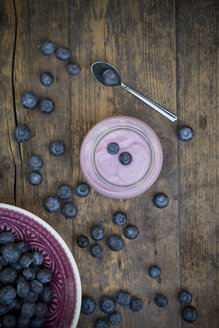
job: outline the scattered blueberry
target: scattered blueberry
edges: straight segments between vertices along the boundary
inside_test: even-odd
[[[3,246],[1,249],[2,254],[5,260],[9,263],[16,263],[20,258],[21,254],[20,249],[15,245],[17,244],[10,244]]]
[[[23,305],[21,310],[23,315],[30,318],[34,316],[36,313],[36,304],[35,304],[31,302],[25,302]]]
[[[43,317],[47,314],[48,310],[48,307],[46,303],[42,302],[38,302],[36,305],[36,316],[39,317]]]
[[[115,311],[115,312],[109,314],[108,318],[110,323],[113,325],[118,325],[121,321],[122,319],[120,313]]]
[[[103,228],[100,226],[94,226],[96,227],[92,228],[91,233],[91,238],[95,240],[95,241],[99,241],[103,239],[105,237],[105,233]]]
[[[51,114],[55,109],[55,105],[53,101],[51,99],[47,98],[43,99],[41,99],[38,104],[38,107],[41,113],[47,114]]]
[[[8,267],[4,268],[0,273],[0,279],[1,283],[6,284],[4,285],[9,284],[14,284],[17,278],[17,273],[15,269]]]
[[[103,297],[105,298],[101,299],[100,305],[100,309],[105,313],[110,314],[108,313],[113,313],[115,310],[116,304],[112,298],[110,297]]]
[[[18,297],[23,298],[28,297],[28,296],[30,292],[30,287],[28,282],[21,276],[20,276],[17,281],[16,286],[17,296],[20,296]]]
[[[161,269],[157,266],[151,266],[149,269],[148,274],[149,272],[150,277],[156,279],[160,278],[161,274]]]
[[[33,260],[33,264],[38,265],[39,265],[43,264],[44,258],[44,257],[42,253],[38,251],[34,251],[32,254]]]
[[[197,310],[194,307],[188,306],[184,308],[182,312],[182,318],[187,322],[192,323],[196,321],[198,316]]]
[[[23,275],[27,281],[30,281],[35,279],[36,275],[36,270],[34,268],[28,267],[29,268],[25,268],[23,271]]]
[[[192,296],[189,292],[185,291],[181,291],[179,295],[178,294],[178,299],[180,303],[182,306],[186,306],[190,304],[192,301]]]
[[[40,82],[45,86],[49,86],[54,82],[54,78],[52,74],[48,72],[44,73],[42,73],[40,77]]]
[[[55,50],[55,44],[53,42],[49,41],[45,41],[41,46],[41,52],[46,56],[50,56],[54,54]]]
[[[130,304],[131,300],[131,295],[127,292],[119,292],[117,296],[117,303],[122,306],[125,306]]]
[[[62,185],[59,189],[58,187],[57,194],[58,198],[63,201],[68,201],[71,197],[72,199],[73,193],[72,188],[70,186],[66,185]]]
[[[132,158],[131,154],[127,152],[124,152],[120,154],[119,159],[120,163],[124,165],[127,165],[131,163],[132,159]]]
[[[143,306],[143,301],[140,299],[132,299],[130,305],[130,309],[134,312],[138,312],[142,310]]]
[[[16,295],[16,291],[14,287],[6,285],[7,286],[3,286],[0,290],[0,304],[4,305],[8,305],[9,304],[15,299]]]
[[[3,232],[1,233],[0,234],[0,244],[5,245],[7,245],[8,243],[12,243],[16,240],[15,239],[14,235],[10,232]]]
[[[167,207],[169,203],[169,199],[167,195],[164,193],[159,193],[155,195],[153,199],[153,201],[154,205],[158,208],[163,208]]]
[[[44,163],[43,160],[40,156],[35,156],[37,155],[33,156],[29,159],[29,168],[33,171],[38,171],[42,168]]]
[[[80,197],[81,198],[87,197],[89,195],[90,191],[90,186],[86,183],[79,183],[76,188],[76,195]]]
[[[93,313],[96,307],[96,305],[93,299],[88,297],[83,297],[82,299],[81,312],[84,314],[89,315]]]
[[[39,186],[42,182],[42,176],[40,172],[32,172],[29,176],[29,183],[34,186]]]
[[[43,317],[35,317],[31,320],[30,327],[31,328],[39,328],[43,327],[45,320],[45,318]]]
[[[21,103],[24,108],[28,110],[33,110],[37,106],[39,99],[34,93],[26,93],[22,96],[21,101]]]
[[[71,56],[71,52],[70,49],[63,47],[58,47],[60,48],[56,48],[55,52],[57,59],[61,60],[62,61],[67,61],[69,60]]]
[[[75,76],[79,74],[81,70],[81,68],[79,64],[75,63],[69,63],[67,67],[67,69],[68,73],[72,76]]]
[[[43,285],[40,281],[36,280],[32,280],[30,283],[30,285],[31,291],[38,295],[39,293],[40,295],[43,291]]]
[[[113,220],[113,222],[118,226],[122,226],[126,224],[127,220],[127,217],[125,213],[123,212],[118,212],[114,215]]]
[[[122,238],[118,235],[115,235],[111,236],[108,240],[108,246],[111,250],[115,251],[119,251],[123,248],[124,244],[124,242]]]
[[[137,238],[139,233],[139,231],[137,227],[133,225],[130,225],[126,227],[124,231],[124,234],[127,239],[133,240]]]
[[[103,84],[106,86],[111,86],[109,87],[116,86],[120,85],[121,81],[119,76],[118,73],[117,73],[110,69],[106,70],[105,70],[103,74]]]
[[[168,301],[167,297],[161,294],[159,294],[155,297],[154,301],[155,303],[158,307],[165,308],[167,306],[168,302]]]
[[[10,313],[6,314],[3,318],[2,323],[3,327],[8,328],[12,328],[16,327],[17,322],[16,317],[14,314]]]
[[[117,154],[119,152],[119,148],[120,149],[118,144],[114,142],[109,144],[108,144],[107,148],[107,152],[111,154]]]
[[[65,151],[66,151],[66,147],[64,143],[60,141],[56,141],[52,142],[49,146],[49,149],[51,154],[57,157],[59,157],[63,155],[64,155]]]
[[[20,265],[24,268],[26,268],[30,266],[33,262],[33,257],[32,253],[27,253],[29,252],[25,253],[21,256],[21,257],[19,261]]]
[[[184,141],[182,142],[187,142],[191,140],[192,139],[194,135],[194,131],[191,127],[187,126],[183,126],[177,129],[177,133],[179,140]]]
[[[81,248],[87,248],[85,247],[89,246],[89,239],[85,236],[80,236],[77,240],[77,245]]]
[[[43,284],[49,283],[52,279],[52,271],[48,269],[41,269],[37,274],[37,279]]]
[[[99,245],[96,244],[94,245],[90,248],[91,255],[96,258],[102,258],[103,252],[103,251],[102,247]]]
[[[100,319],[98,319],[95,324],[95,328],[109,328],[109,325],[106,320]]]
[[[75,217],[76,216],[78,212],[78,208],[77,207],[74,203],[70,202],[68,203],[67,203],[63,206],[62,211],[63,215],[67,218],[71,219]]]
[[[60,206],[60,201],[55,197],[48,197],[44,204],[45,209],[50,213],[55,213],[59,210],[61,205]]]
[[[31,130],[27,126],[23,124],[19,124],[15,129],[14,133],[14,137],[17,142],[19,143],[23,143],[28,141],[29,139],[30,141],[31,135]]]
[[[40,299],[44,302],[49,303],[51,301],[52,297],[52,289],[48,286],[44,286],[42,293],[40,295]]]

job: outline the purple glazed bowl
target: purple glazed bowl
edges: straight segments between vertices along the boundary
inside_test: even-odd
[[[53,296],[52,300],[49,304],[49,310],[44,327],[47,328],[75,328],[77,325],[80,313],[81,305],[81,284],[78,269],[74,259],[68,247],[64,241],[53,228],[40,218],[27,211],[14,206],[4,204],[0,204],[0,233],[4,231],[9,231],[13,233],[17,241],[24,241],[28,243],[31,250],[37,250],[43,253],[45,259],[43,265],[53,271],[53,278],[50,284],[53,291]]]

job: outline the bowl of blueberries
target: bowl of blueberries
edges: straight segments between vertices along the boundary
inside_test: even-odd
[[[72,254],[63,240],[53,228],[40,218],[27,211],[14,206],[4,204],[0,204],[0,327],[37,328],[37,327],[52,328],[56,327],[61,328],[72,328],[77,326],[81,307],[81,284],[78,269]]]

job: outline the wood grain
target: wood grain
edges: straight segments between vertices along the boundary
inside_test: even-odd
[[[126,290],[144,301],[144,308],[138,315],[127,308],[117,308],[122,314],[121,328],[187,327],[180,317],[181,309],[176,297],[181,287],[193,293],[193,305],[197,307],[199,318],[194,327],[216,328],[215,293],[216,266],[215,262],[216,182],[216,110],[215,11],[214,1],[189,1],[159,0],[155,1],[137,0],[73,0],[29,0],[2,0],[0,6],[0,119],[0,168],[4,176],[0,181],[0,202],[15,204],[32,212],[47,221],[64,239],[73,253],[81,275],[83,294],[93,297],[97,305],[96,311],[90,316],[81,315],[78,328],[92,328],[97,318],[104,316],[99,307],[100,297],[107,295],[115,297],[119,290]],[[85,199],[73,198],[79,209],[79,214],[75,220],[65,220],[61,213],[47,214],[43,207],[44,199],[56,193],[58,186],[65,183],[75,187],[83,178],[79,164],[79,151],[83,138],[94,124],[111,115],[129,115],[140,119],[149,124],[159,136],[164,150],[164,165],[159,179],[146,193],[131,200],[117,200],[109,199],[92,190],[90,196]],[[109,89],[97,84],[90,72],[90,65],[97,60],[106,60],[116,66],[127,84],[178,115],[180,124],[187,123],[195,129],[195,138],[187,145],[177,141],[175,124],[171,123],[130,94],[119,88]],[[127,212],[129,222],[138,226],[140,233],[135,241],[125,240],[125,248],[118,254],[109,251],[106,244],[107,238],[113,234],[123,234],[123,229],[112,224],[112,216],[118,209]],[[45,40],[53,40],[57,46],[71,47],[73,59],[81,65],[82,71],[78,77],[70,77],[66,70],[66,63],[58,61],[55,57],[45,57],[40,52],[40,44]],[[91,227],[96,224],[101,224],[106,232],[106,240],[99,242],[104,248],[103,260],[97,260],[91,257],[88,250],[80,250],[75,243],[79,235],[89,235]],[[22,93],[33,90],[39,97],[48,97],[54,100],[56,109],[49,117],[41,114],[38,109],[29,112],[22,108],[20,101]],[[43,182],[38,188],[28,184],[28,160],[34,154],[42,156],[45,164],[42,170]],[[31,128],[33,136],[29,142],[19,146],[13,139],[13,131],[17,123],[25,123]],[[50,156],[48,145],[55,140],[63,140],[67,148],[66,154],[61,159]],[[152,205],[153,194],[160,191],[167,193],[170,200],[169,206],[161,211]],[[56,80],[51,87],[46,88],[40,84],[39,75],[46,71],[52,72]],[[152,300],[159,291],[168,297],[169,303],[166,309],[158,309]],[[162,270],[162,277],[159,281],[149,278],[147,272],[151,264],[158,264]]]

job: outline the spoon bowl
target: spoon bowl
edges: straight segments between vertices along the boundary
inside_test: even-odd
[[[91,71],[93,75],[97,82],[98,82],[105,86],[110,87],[121,86],[121,79],[119,73],[115,67],[108,63],[100,61],[93,63],[91,67]],[[108,72],[111,71],[115,77],[116,79],[115,83],[114,83],[111,85],[110,85],[105,82],[104,75],[105,72]]]

